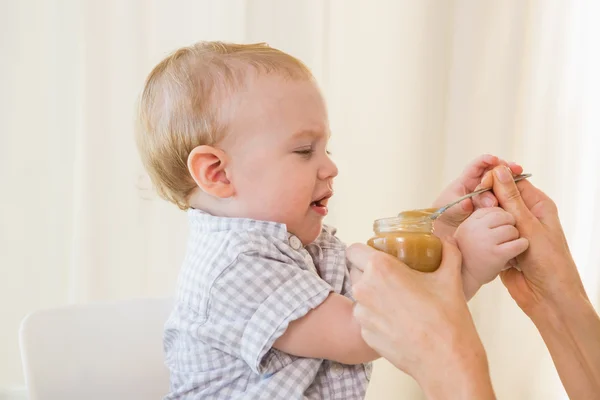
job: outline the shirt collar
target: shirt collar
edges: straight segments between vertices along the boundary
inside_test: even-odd
[[[188,215],[191,226],[200,232],[208,233],[209,232],[236,231],[256,231],[268,234],[287,242],[290,235],[285,224],[269,221],[263,221],[246,218],[235,218],[215,216],[201,210],[195,209],[188,209]]]

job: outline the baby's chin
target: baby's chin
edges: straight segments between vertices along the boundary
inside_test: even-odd
[[[302,231],[303,232],[299,233],[289,232],[299,237],[303,244],[305,246],[313,242],[318,238],[321,233],[323,226],[322,221],[309,228]]]

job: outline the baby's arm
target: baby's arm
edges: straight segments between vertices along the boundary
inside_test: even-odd
[[[506,267],[510,260],[527,250],[529,243],[526,238],[520,238],[519,232],[515,226],[515,219],[511,214],[498,207],[491,207],[477,210],[458,227],[455,236],[458,246],[462,253],[463,257],[462,275],[464,292],[467,300],[474,296],[478,289],[485,284],[492,281]]]
[[[353,316],[353,303],[350,299],[336,293],[330,293],[324,302],[301,318],[290,323],[286,331],[273,345],[276,349],[296,356],[303,357],[327,359],[345,364],[358,364],[368,362],[381,357],[362,340],[360,327]]]

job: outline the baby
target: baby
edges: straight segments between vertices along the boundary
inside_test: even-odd
[[[160,195],[189,212],[190,234],[186,256],[180,273],[175,306],[165,326],[164,347],[172,381],[168,399],[363,399],[371,371],[371,361],[379,357],[362,339],[359,326],[353,318],[350,275],[345,256],[345,245],[336,238],[334,229],[322,224],[338,170],[326,151],[330,132],[325,103],[310,71],[296,58],[263,44],[244,45],[204,42],[180,49],[158,64],[147,78],[140,105],[137,141],[143,162]],[[496,207],[478,210],[462,224],[455,237],[464,253],[464,276],[466,296],[470,297],[482,284],[494,278],[511,260],[526,249],[508,214]],[[485,172],[502,161],[491,155],[476,160],[437,200],[440,205],[476,188]],[[437,221],[436,231],[450,236],[475,207],[470,199]],[[514,173],[520,173],[520,166],[510,165]]]

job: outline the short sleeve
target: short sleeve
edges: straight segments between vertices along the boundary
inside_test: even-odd
[[[330,285],[314,273],[297,265],[261,256],[256,253],[241,253],[229,267],[224,270],[214,283],[210,291],[208,321],[222,346],[229,346],[234,354],[244,360],[255,373],[271,372],[263,360],[275,341],[284,333],[289,323],[302,317],[322,303],[333,289]]]

